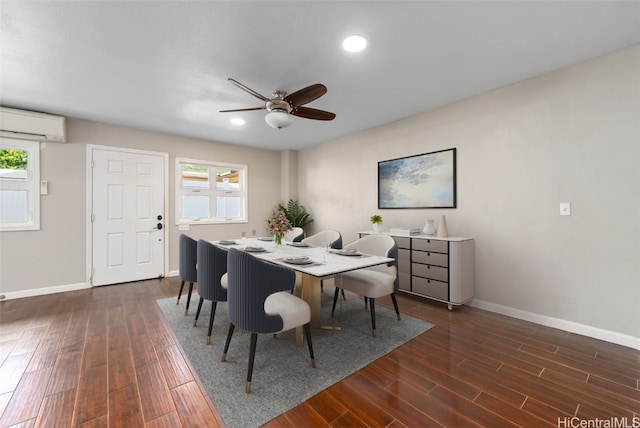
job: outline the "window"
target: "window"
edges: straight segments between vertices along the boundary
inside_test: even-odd
[[[243,222],[247,222],[247,166],[177,158],[176,163],[176,224],[189,224]]]
[[[39,193],[39,142],[5,139],[0,139],[0,231],[40,230],[39,215],[40,198]]]

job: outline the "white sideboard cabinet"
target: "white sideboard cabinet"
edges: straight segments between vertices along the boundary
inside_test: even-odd
[[[400,291],[447,303],[450,310],[456,305],[461,305],[471,300],[474,295],[474,239],[465,237],[452,237],[442,238],[420,234],[407,236],[386,233],[394,238],[398,246],[398,270]],[[357,232],[360,236],[378,233],[373,231]]]

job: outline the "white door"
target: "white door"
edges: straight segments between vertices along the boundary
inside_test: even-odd
[[[92,285],[112,284],[159,277],[164,275],[165,205],[166,155],[143,152],[90,148],[92,171],[91,231],[92,247],[92,262],[91,281]]]

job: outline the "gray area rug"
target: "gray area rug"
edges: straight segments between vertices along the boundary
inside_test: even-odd
[[[363,300],[348,295],[346,301],[340,299],[334,319],[329,316],[334,288],[326,287],[322,295],[322,307],[323,325],[341,325],[342,331],[326,330],[312,330],[312,339],[317,368],[311,368],[307,344],[297,348],[293,331],[281,333],[275,338],[271,335],[259,335],[253,373],[251,394],[245,394],[245,387],[250,335],[236,327],[225,363],[220,361],[229,324],[226,303],[218,303],[214,324],[211,344],[206,346],[206,339],[211,303],[205,300],[197,327],[192,327],[199,296],[194,292],[190,307],[190,314],[185,317],[186,294],[182,298],[179,306],[175,304],[175,298],[162,299],[157,301],[175,335],[225,423],[229,427],[257,427],[285,412],[434,326],[429,323],[417,319],[401,313],[401,321],[397,320],[395,312],[380,306],[376,306],[377,337],[373,338],[371,332],[370,311],[364,309]]]

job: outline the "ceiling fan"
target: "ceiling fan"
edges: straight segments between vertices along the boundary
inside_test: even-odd
[[[227,79],[241,89],[265,102],[265,106],[239,109],[222,110],[219,112],[233,112],[259,110],[266,109],[268,112],[265,118],[266,123],[271,127],[279,129],[287,127],[292,123],[290,115],[297,116],[303,118],[329,121],[335,118],[335,113],[307,107],[303,106],[313,101],[325,94],[327,91],[327,87],[319,83],[313,84],[288,95],[285,91],[275,90],[272,94],[272,99],[264,96],[232,78]]]

